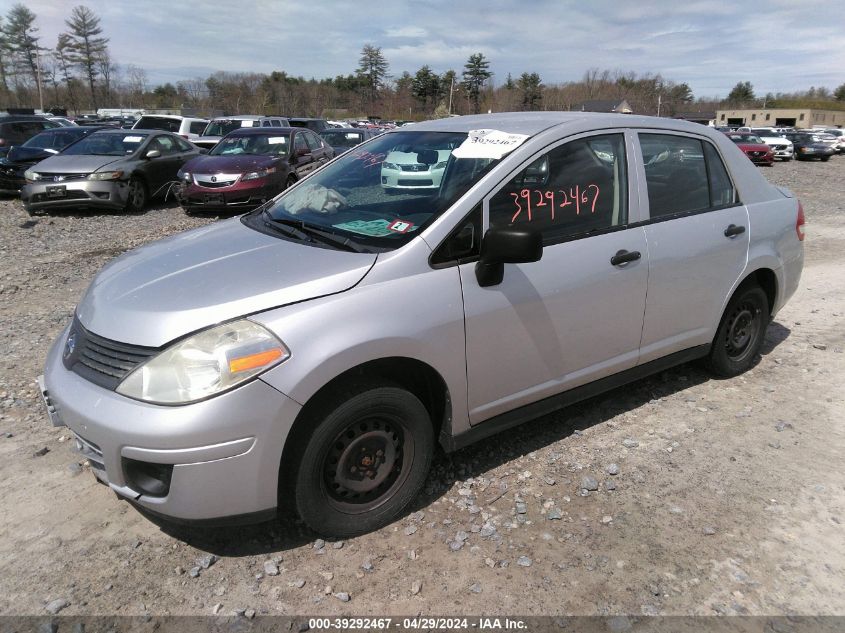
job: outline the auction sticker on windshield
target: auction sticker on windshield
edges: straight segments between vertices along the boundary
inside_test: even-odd
[[[384,237],[396,232],[404,233],[416,228],[412,223],[399,221],[390,222],[390,221],[383,219],[369,221],[361,220],[357,220],[333,225],[333,227],[351,232],[373,237]],[[396,228],[390,228],[396,225],[406,225],[403,231]]]
[[[140,142],[144,139],[143,138],[142,136],[126,136],[123,138],[123,142],[130,143],[135,143]]]
[[[469,130],[467,139],[451,153],[456,158],[482,158],[499,159],[519,146],[527,139],[529,135],[519,134],[514,134],[492,129]]]
[[[284,137],[268,137],[267,141],[269,145],[270,144],[286,144],[288,138]]]

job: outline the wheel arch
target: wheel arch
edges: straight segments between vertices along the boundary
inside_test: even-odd
[[[309,397],[298,414],[289,432],[283,448],[279,478],[280,503],[284,500],[282,494],[285,490],[292,489],[294,477],[295,456],[312,432],[309,426],[309,412],[331,393],[359,384],[384,384],[397,385],[407,390],[418,398],[429,412],[435,439],[439,436],[441,429],[450,427],[452,411],[451,401],[447,384],[438,371],[425,362],[409,357],[394,356],[367,361],[346,370],[334,377]]]

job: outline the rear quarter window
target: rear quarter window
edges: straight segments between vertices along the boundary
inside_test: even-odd
[[[694,138],[674,135],[640,133],[639,137],[648,193],[650,217],[654,218],[705,211],[730,206],[736,201],[735,190],[720,155],[709,142]]]

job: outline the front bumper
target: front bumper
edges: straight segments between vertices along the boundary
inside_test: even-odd
[[[174,187],[176,197],[182,207],[187,210],[250,210],[262,204],[282,191],[283,186],[264,183],[259,183],[253,186],[245,185],[240,183],[234,187],[215,189],[204,188],[193,184],[186,185],[182,183]]]
[[[215,520],[239,515],[263,514],[276,508],[280,460],[286,437],[300,409],[300,405],[260,380],[255,380],[231,391],[201,402],[180,406],[158,406],[134,400],[93,384],[63,366],[61,355],[68,332],[66,328],[53,345],[47,359],[42,389],[53,423],[66,425],[76,436],[78,451],[89,460],[94,474],[118,494],[159,515],[178,520]],[[172,467],[166,494],[159,496],[141,491],[132,469],[138,463]]]
[[[49,208],[68,208],[91,207],[111,209],[123,209],[127,203],[128,182],[118,181],[99,181],[79,180],[58,183],[45,181],[26,184],[21,191],[21,198],[27,211]],[[64,187],[64,189],[54,189],[54,187]]]

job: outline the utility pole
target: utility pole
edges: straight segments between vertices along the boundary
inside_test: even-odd
[[[454,91],[454,77],[451,78],[450,90],[449,99],[448,113],[451,117],[452,109],[452,95]]]
[[[662,101],[662,95],[658,94],[657,116],[658,117],[660,117],[660,113]]]
[[[43,101],[42,82],[40,62],[40,49],[36,44],[36,57],[37,83],[39,98],[39,107],[41,112],[43,113]]]

